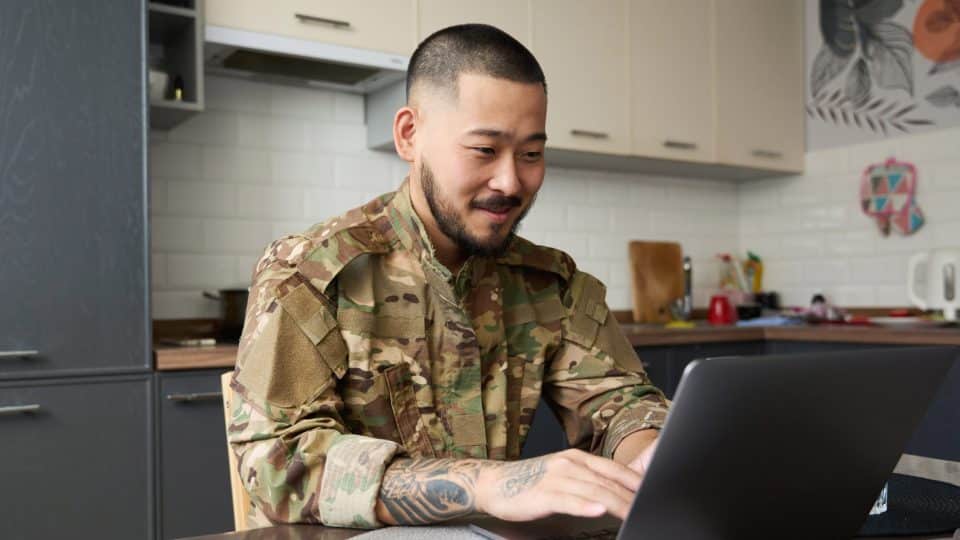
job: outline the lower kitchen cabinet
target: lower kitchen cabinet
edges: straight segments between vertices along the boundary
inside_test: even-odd
[[[160,538],[175,538],[230,531],[234,529],[224,420],[220,382],[220,375],[228,370],[211,370],[157,373],[158,386],[157,405],[159,432],[159,516]]]
[[[3,489],[0,501],[0,536],[6,540],[49,538],[110,538],[137,539],[153,537],[153,425],[149,414],[152,384],[149,374],[138,376],[56,379],[0,383],[0,473]]]

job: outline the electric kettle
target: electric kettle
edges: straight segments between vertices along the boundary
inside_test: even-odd
[[[957,281],[960,273],[960,249],[937,249],[932,251],[915,254],[909,259],[907,277],[907,293],[910,300],[915,306],[923,310],[934,309],[942,309],[945,321],[957,321],[957,310],[960,305],[960,292]],[[924,265],[926,287],[923,295],[917,294],[917,268]]]

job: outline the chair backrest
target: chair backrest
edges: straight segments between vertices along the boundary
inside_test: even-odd
[[[248,493],[242,484],[238,469],[236,457],[229,443],[229,433],[227,432],[228,441],[226,449],[228,457],[230,476],[231,494],[235,528],[239,532],[250,528],[247,522],[248,510],[251,504]],[[234,372],[230,371],[221,375],[221,382],[225,423],[225,431],[229,427],[231,420],[231,403],[233,395],[230,382]]]

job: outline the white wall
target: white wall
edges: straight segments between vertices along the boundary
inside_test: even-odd
[[[362,98],[351,94],[263,84],[215,77],[206,77],[207,110],[169,132],[151,132],[150,154],[153,318],[161,319],[217,316],[217,303],[202,298],[201,290],[249,285],[252,268],[265,246],[274,238],[301,230],[395,188],[406,174],[407,165],[396,157],[366,150]],[[695,305],[704,306],[716,277],[715,252],[736,250],[738,241],[737,185],[726,182],[556,169],[550,168],[536,205],[522,225],[521,234],[534,241],[561,248],[573,255],[580,267],[596,275],[608,285],[608,301],[613,309],[631,309],[626,242],[631,239],[660,239],[680,241],[695,263]]]
[[[766,259],[766,286],[781,291],[786,304],[807,305],[812,294],[822,292],[841,306],[905,306],[909,304],[905,286],[907,260],[912,253],[935,247],[960,247],[960,127],[874,142],[807,152],[805,175],[776,179],[765,179],[742,183],[739,187],[740,249],[755,250]],[[892,231],[890,237],[883,237],[872,219],[860,212],[859,185],[862,172],[870,164],[881,162],[890,156],[915,163],[918,175],[917,200],[926,217],[927,224],[912,236],[904,237]]]

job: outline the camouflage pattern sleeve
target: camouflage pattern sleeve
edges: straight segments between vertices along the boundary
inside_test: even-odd
[[[228,439],[238,461],[239,474],[253,505],[250,521],[258,527],[278,523],[321,523],[329,526],[371,528],[380,525],[373,511],[384,472],[399,447],[395,442],[347,433],[340,415],[343,406],[335,381],[345,373],[347,352],[326,298],[296,271],[296,264],[310,248],[305,237],[287,237],[272,244],[256,269],[232,387],[234,391]]]
[[[610,458],[619,443],[629,434],[644,429],[661,428],[666,418],[668,403],[661,391],[654,386],[644,371],[637,356],[605,302],[605,286],[591,275],[578,271],[572,277],[564,299],[569,311],[564,323],[561,344],[548,362],[544,376],[544,394],[561,419],[571,446]]]

